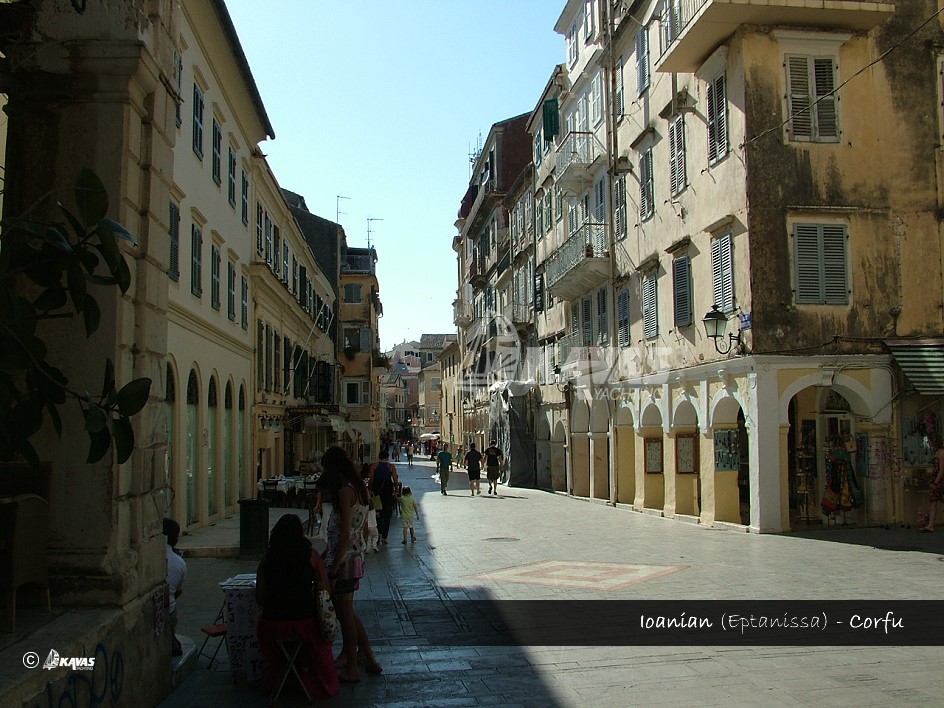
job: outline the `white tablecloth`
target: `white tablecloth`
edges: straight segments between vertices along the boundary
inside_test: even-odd
[[[220,583],[225,598],[224,621],[227,625],[227,644],[230,666],[236,680],[241,683],[253,683],[260,680],[262,655],[258,643],[256,626],[261,613],[255,597],[256,574],[235,575]]]
[[[291,489],[302,490],[304,487],[305,477],[285,477],[277,480],[277,484],[276,487],[278,492],[286,493]],[[257,491],[264,491],[264,486],[262,480],[257,481]]]

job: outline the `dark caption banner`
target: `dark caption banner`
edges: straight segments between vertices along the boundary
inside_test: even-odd
[[[749,646],[775,645],[796,646],[863,645],[886,646],[944,646],[944,601],[616,601],[462,601],[446,602],[425,600],[402,603],[396,609],[406,614],[416,633],[434,644],[458,646]]]

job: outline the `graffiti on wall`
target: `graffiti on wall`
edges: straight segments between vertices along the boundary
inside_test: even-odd
[[[123,691],[124,671],[123,657],[120,651],[109,652],[103,644],[99,642],[94,651],[94,667],[92,671],[72,671],[65,680],[64,684],[57,682],[61,689],[56,689],[52,682],[47,683],[46,696],[48,708],[90,708],[103,705],[113,705],[118,703]],[[55,690],[59,690],[58,698]]]

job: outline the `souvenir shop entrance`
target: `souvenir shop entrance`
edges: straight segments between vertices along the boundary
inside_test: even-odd
[[[788,437],[788,475],[790,527],[796,529],[811,524],[820,524],[846,526],[864,524],[866,517],[866,479],[857,475],[855,419],[848,402],[840,393],[828,388],[810,387],[796,394],[789,404],[788,414],[790,422]]]

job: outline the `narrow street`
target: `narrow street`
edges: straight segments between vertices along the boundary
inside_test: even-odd
[[[390,544],[379,553],[368,555],[367,575],[355,600],[385,672],[380,676],[363,675],[360,684],[344,684],[339,695],[321,705],[391,706],[496,705],[508,706],[743,705],[938,705],[944,692],[944,677],[935,669],[940,652],[938,647],[712,647],[594,646],[590,647],[464,646],[460,636],[474,634],[481,615],[467,610],[488,600],[875,600],[940,598],[944,534],[920,534],[914,529],[833,530],[799,535],[757,535],[708,529],[538,491],[500,488],[499,496],[470,496],[464,471],[453,472],[449,496],[440,495],[431,461],[418,461],[413,468],[397,464],[403,482],[413,488],[422,512],[416,544],[401,545],[398,517],[391,523]],[[180,633],[202,641],[199,627],[212,621],[223,599],[217,583],[235,574],[255,572],[255,559],[189,557],[185,591],[179,602]],[[266,705],[268,698],[260,689],[233,683],[224,650],[211,672],[205,660],[162,705],[170,707]],[[202,556],[238,544],[238,520],[230,520],[185,537],[180,546]],[[272,509],[270,524],[284,512]]]

